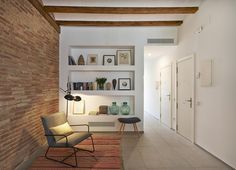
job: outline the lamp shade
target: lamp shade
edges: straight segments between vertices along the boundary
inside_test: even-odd
[[[81,101],[81,97],[79,96],[75,96],[74,101]]]
[[[74,100],[74,96],[70,95],[72,94],[68,94],[63,97],[67,100],[71,100],[69,101]]]

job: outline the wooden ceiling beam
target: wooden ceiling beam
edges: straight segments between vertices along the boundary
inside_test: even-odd
[[[81,13],[100,14],[191,14],[195,13],[198,9],[198,7],[81,7],[63,6],[44,6],[44,10],[49,13]]]
[[[182,21],[57,21],[57,24],[61,26],[90,26],[105,27],[120,26],[118,27],[127,26],[179,26],[184,22]]]
[[[46,12],[45,12],[43,7],[41,3],[42,2],[40,2],[37,0],[28,0],[39,12],[49,23],[59,34],[60,32],[60,28],[52,17]]]

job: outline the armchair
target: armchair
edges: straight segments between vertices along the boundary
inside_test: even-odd
[[[46,150],[45,157],[48,159],[68,165],[73,167],[77,167],[78,165],[77,161],[76,154],[79,150],[83,150],[91,152],[94,152],[95,150],[92,134],[92,133],[89,132],[89,127],[87,124],[73,125],[69,125],[66,118],[64,113],[59,112],[50,115],[42,116],[41,117],[42,122],[44,130],[48,145],[47,152]],[[53,158],[48,157],[47,155],[51,147],[56,148],[71,148],[73,151],[73,153],[67,156],[63,159],[61,160],[57,160]],[[78,144],[87,138],[91,138],[92,150],[78,149],[80,148],[74,147]],[[83,132],[75,131],[72,130],[71,126],[87,126],[87,132]],[[75,165],[70,164],[65,162],[64,161],[72,156],[73,155],[74,155],[75,161]]]

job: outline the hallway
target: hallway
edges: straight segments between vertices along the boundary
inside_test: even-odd
[[[181,136],[170,130],[163,125],[155,118],[151,115],[145,113],[145,120],[144,125],[145,133],[139,138],[133,135],[124,135],[122,141],[122,145],[123,161],[125,170],[230,170],[232,169],[219,160],[214,157],[205,151],[189,142]]]

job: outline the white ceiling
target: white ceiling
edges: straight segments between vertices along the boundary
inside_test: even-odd
[[[82,6],[103,7],[189,7],[198,6],[201,4],[202,0],[43,0],[43,4],[46,6]],[[139,14],[131,15],[133,14],[126,15],[128,14],[119,14],[121,15],[113,14],[79,14],[67,13],[69,14],[61,13],[54,13],[54,16],[56,20],[62,20],[85,21],[162,21],[167,20],[165,21],[178,20],[182,20],[184,19],[186,15],[182,14],[183,15],[177,14],[144,14],[146,15]]]

